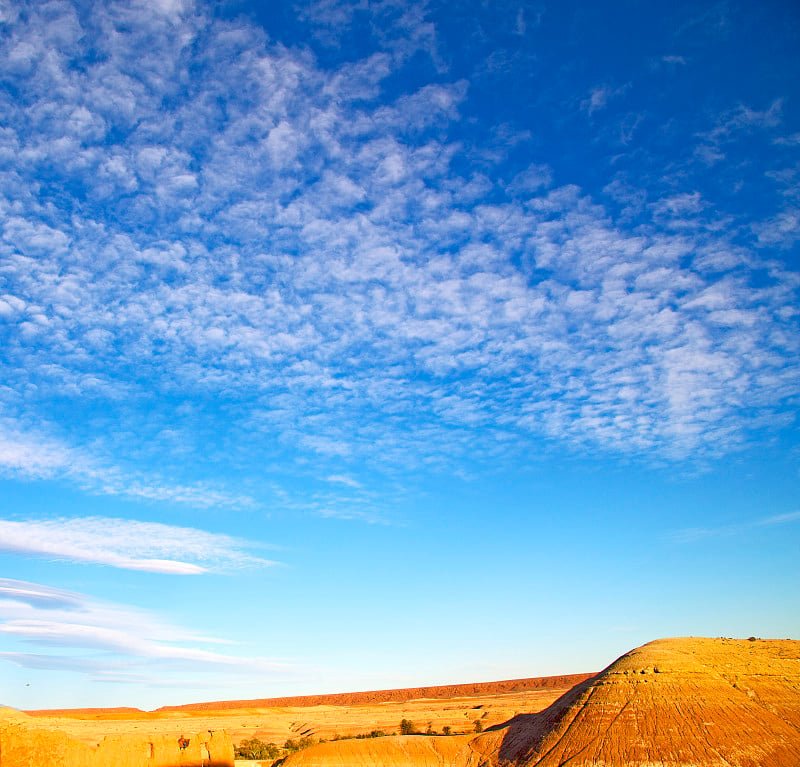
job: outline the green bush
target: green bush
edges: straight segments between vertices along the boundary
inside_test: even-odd
[[[406,719],[402,719],[400,726],[400,730],[402,735],[418,734],[418,731],[414,723]]]
[[[273,760],[279,757],[281,752],[279,748],[273,743],[266,743],[257,738],[250,738],[242,741],[235,749],[235,756],[238,758],[254,760],[263,759],[269,759]]]
[[[284,749],[291,752],[298,751],[307,748],[316,742],[311,737],[303,737],[298,739],[288,739],[284,744]]]

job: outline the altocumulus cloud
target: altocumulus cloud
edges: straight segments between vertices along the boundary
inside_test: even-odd
[[[42,556],[92,564],[106,565],[118,568],[168,574],[191,575],[216,570],[267,566],[275,563],[252,555],[245,550],[253,544],[222,534],[152,522],[96,517],[22,521],[0,520],[0,551],[17,554]]]
[[[134,479],[157,468],[178,477],[193,467],[232,467],[250,476],[270,467],[314,463],[320,477],[351,477],[358,465],[389,471],[452,466],[465,460],[518,461],[544,438],[580,449],[677,459],[725,454],[792,420],[799,379],[798,277],[767,248],[778,211],[760,221],[731,221],[687,187],[640,207],[635,228],[575,185],[559,183],[541,162],[508,179],[482,160],[479,168],[450,135],[470,94],[467,82],[440,80],[387,100],[382,85],[415,48],[433,54],[436,34],[419,6],[385,6],[400,35],[366,58],[325,70],[306,49],[283,47],[247,21],[216,19],[205,4],[104,3],[84,14],[83,6],[57,0],[46,5],[9,6],[0,45],[6,125],[0,136],[0,208],[5,216],[0,246],[0,337],[7,361],[0,403],[15,441],[1,456],[9,470],[67,477],[102,492],[204,503],[189,481],[154,485]],[[780,103],[762,113],[743,108],[712,121],[702,139],[722,164],[732,135],[765,131],[778,140]],[[118,468],[74,470],[54,445]],[[25,441],[34,423],[42,439]]]

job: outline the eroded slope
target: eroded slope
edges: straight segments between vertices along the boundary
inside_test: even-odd
[[[284,767],[498,767],[503,764],[518,767],[748,767],[800,767],[800,642],[788,640],[759,641],[685,638],[654,641],[625,655],[603,672],[573,688],[545,710],[535,713],[522,713],[476,737],[430,738],[423,736],[321,744],[289,757]]]
[[[512,763],[533,767],[599,765],[680,767],[798,767],[800,763],[800,642],[787,640],[758,641],[684,638],[655,641],[624,655],[596,678],[579,686],[540,714],[518,717],[507,726],[476,740],[470,745],[492,764]]]

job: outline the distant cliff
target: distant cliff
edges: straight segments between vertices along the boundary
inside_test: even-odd
[[[263,699],[222,701],[162,707],[156,710],[160,713],[175,712],[218,711],[230,709],[245,709],[285,707],[308,707],[325,705],[338,706],[366,705],[389,702],[403,702],[419,699],[444,699],[485,695],[494,695],[525,691],[569,688],[588,678],[593,674],[578,674],[516,679],[500,681],[434,686],[333,694],[286,697]]]

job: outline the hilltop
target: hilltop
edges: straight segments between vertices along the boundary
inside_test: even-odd
[[[7,709],[0,711],[0,746],[4,767],[21,767],[41,761],[55,747],[65,755],[58,763],[66,767],[103,765],[106,756],[127,753],[125,767],[169,767],[190,763],[187,752],[180,750],[180,761],[155,761],[147,754],[173,753],[179,738],[186,738],[205,765],[203,753],[214,751],[213,764],[232,765],[232,744],[254,736],[281,744],[286,737],[328,739],[336,735],[351,737],[375,730],[396,731],[401,718],[411,719],[424,731],[453,733],[328,740],[287,756],[282,767],[616,767],[798,767],[800,763],[800,640],[660,639],[626,653],[599,674],[323,696],[233,701],[164,708],[151,713],[125,709],[36,712],[34,717]]]
[[[369,742],[321,744],[288,757],[284,767],[340,767],[401,766],[498,767],[506,765],[521,767],[654,767],[798,767],[800,763],[800,642],[789,640],[740,640],[684,638],[658,640],[627,653],[595,677],[582,681],[541,713],[522,713],[478,736],[438,745],[445,738],[431,738],[426,749],[414,744],[415,736]]]

